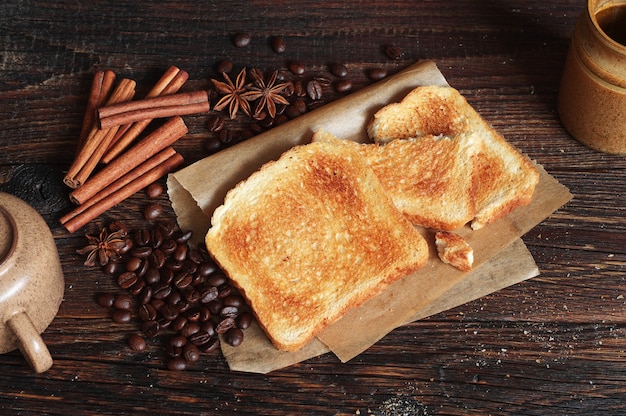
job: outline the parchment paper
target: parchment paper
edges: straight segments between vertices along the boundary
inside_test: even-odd
[[[222,348],[231,368],[244,371],[267,372],[330,351],[345,362],[368,348],[390,331],[433,310],[437,311],[473,300],[472,296],[453,297],[466,292],[455,292],[454,288],[469,285],[475,289],[472,293],[482,296],[537,274],[536,265],[519,251],[508,253],[514,264],[511,270],[501,261],[495,262],[496,256],[570,199],[572,194],[540,167],[541,175],[533,200],[529,206],[517,209],[506,217],[477,231],[472,231],[467,227],[459,231],[475,250],[474,272],[464,273],[442,263],[437,257],[432,231],[422,230],[431,243],[430,260],[424,268],[390,286],[385,292],[358,308],[352,309],[340,320],[329,327],[310,344],[296,353],[285,353],[275,350],[258,327],[247,329],[244,343],[231,352],[226,345]],[[168,176],[168,192],[180,226],[184,230],[194,230],[192,242],[201,242],[209,227],[212,213],[223,201],[226,192],[270,160],[275,160],[286,150],[296,145],[310,142],[313,132],[322,128],[340,138],[358,141],[367,141],[365,127],[372,115],[381,107],[389,103],[398,101],[417,85],[448,84],[433,62],[419,62],[404,71],[239,144],[211,156]],[[488,275],[497,277],[488,280],[479,272],[487,261],[490,265]]]

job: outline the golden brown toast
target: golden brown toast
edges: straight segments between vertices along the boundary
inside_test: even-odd
[[[320,331],[343,315],[349,309],[359,305],[380,292],[389,284],[422,267],[428,259],[428,245],[422,236],[397,209],[364,159],[349,147],[320,142],[295,147],[287,151],[276,161],[270,162],[228,192],[223,204],[215,210],[206,239],[207,249],[246,297],[259,322],[274,345],[281,350],[294,351],[302,347]]]
[[[414,89],[400,102],[387,105],[377,112],[367,127],[368,134],[375,143],[392,143],[397,140],[428,138],[433,136],[446,137],[455,140],[469,133],[479,139],[476,153],[471,153],[473,157],[471,172],[472,176],[473,196],[476,212],[471,224],[472,229],[477,229],[504,216],[516,207],[529,204],[539,179],[538,171],[529,159],[520,153],[499,134],[474,110],[460,93],[452,87],[432,86],[422,86]],[[428,160],[422,162],[421,158],[416,160],[414,164],[432,163]],[[458,182],[458,187],[465,187],[467,182]],[[420,204],[417,194],[415,204]],[[458,169],[467,169],[460,165]]]
[[[473,165],[481,145],[480,137],[472,133],[461,133],[453,137],[426,135],[417,139],[395,140],[383,145],[377,144],[362,144],[347,140],[341,140],[326,131],[320,130],[314,133],[313,141],[323,141],[353,148],[365,158],[396,206],[413,224],[440,230],[455,230],[465,225],[475,217],[476,211],[474,194]]]

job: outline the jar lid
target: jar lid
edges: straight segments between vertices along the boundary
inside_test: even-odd
[[[14,249],[17,235],[17,230],[15,222],[10,213],[0,206],[0,265],[7,259],[10,257]]]

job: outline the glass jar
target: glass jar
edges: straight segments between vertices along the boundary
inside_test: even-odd
[[[626,154],[626,0],[588,0],[587,8],[578,19],[572,37],[570,47],[564,68],[558,98],[558,111],[563,125],[572,136],[589,147],[603,152],[617,154]]]

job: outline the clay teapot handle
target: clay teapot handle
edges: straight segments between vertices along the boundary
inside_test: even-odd
[[[53,361],[47,347],[29,317],[25,312],[21,312],[14,315],[7,321],[7,325],[18,339],[19,348],[33,370],[39,373],[47,371],[52,365]]]

